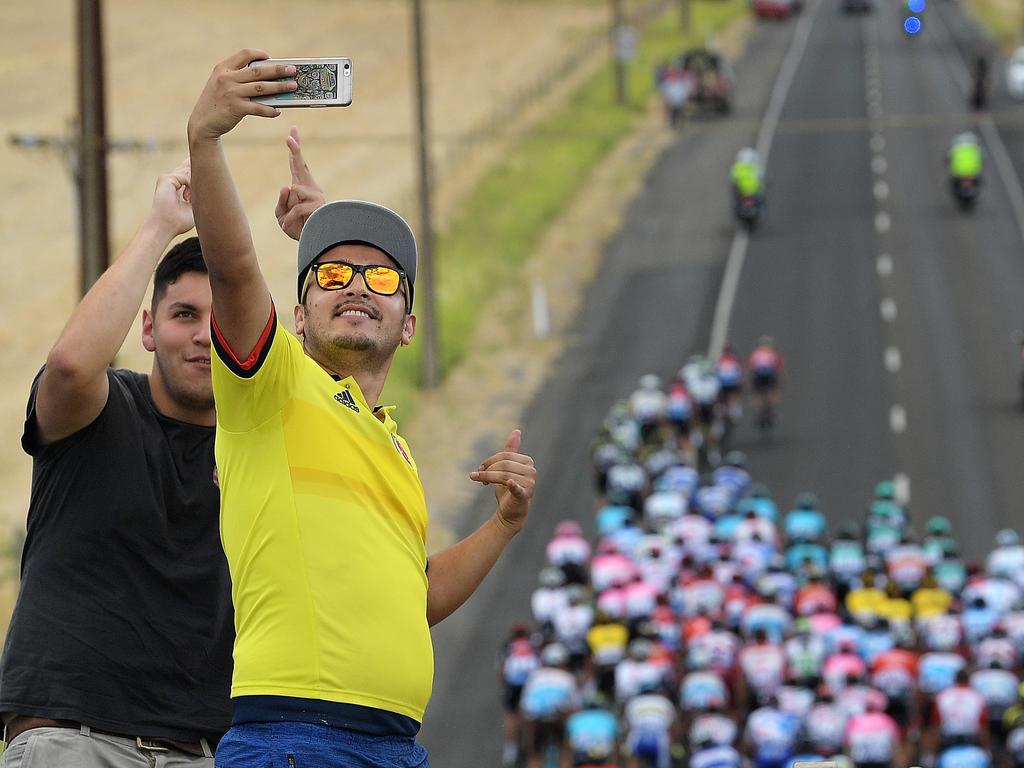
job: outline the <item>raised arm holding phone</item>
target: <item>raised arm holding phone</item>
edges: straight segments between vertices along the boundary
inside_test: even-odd
[[[217,455],[222,491],[222,532],[233,579],[236,630],[232,728],[218,747],[217,768],[261,767],[268,760],[318,766],[427,766],[426,752],[415,740],[432,685],[433,661],[429,628],[458,608],[476,588],[528,516],[536,475],[532,459],[521,451],[518,430],[469,477],[495,487],[497,510],[473,535],[427,560],[425,545],[428,516],[416,465],[388,407],[377,406],[396,349],[413,341],[416,244],[409,226],[394,211],[370,202],[346,200],[326,204],[310,214],[299,239],[294,318],[297,338],[282,328],[258,263],[247,222],[220,142],[245,116],[277,117],[279,110],[251,99],[294,91],[294,66],[283,64],[248,65],[267,58],[266,52],[246,48],[216,66],[193,111],[187,128],[194,176],[193,202],[199,236],[208,262],[213,296],[213,377],[217,411]],[[291,144],[294,184],[278,201],[301,206],[303,171],[308,172],[298,144]]]

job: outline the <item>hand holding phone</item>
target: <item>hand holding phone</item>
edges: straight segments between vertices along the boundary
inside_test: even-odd
[[[296,58],[266,59],[253,61],[248,65],[254,69],[258,68],[290,65],[295,67],[294,79],[298,86],[294,91],[261,97],[254,97],[253,101],[279,108],[342,106],[349,106],[352,102],[353,69],[351,59],[342,57],[333,58]]]

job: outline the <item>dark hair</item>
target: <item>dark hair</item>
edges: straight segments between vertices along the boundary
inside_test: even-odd
[[[198,237],[193,236],[182,241],[174,246],[162,257],[155,271],[153,293],[151,305],[151,312],[155,313],[156,308],[166,293],[168,286],[176,282],[182,274],[193,272],[207,274],[208,270],[203,257]]]

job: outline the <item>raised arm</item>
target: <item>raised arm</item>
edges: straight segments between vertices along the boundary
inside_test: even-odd
[[[277,65],[252,68],[248,66],[252,61],[266,59],[268,53],[257,49],[244,49],[215,66],[188,122],[188,138],[193,177],[193,206],[197,230],[209,272],[217,328],[235,356],[243,360],[256,345],[269,317],[271,297],[256,257],[248,222],[223,151],[221,139],[247,115],[278,117],[280,110],[250,99],[295,90],[294,79],[277,81],[295,74],[294,66]]]
[[[187,160],[171,172],[158,177],[152,208],[125,250],[97,281],[75,309],[49,354],[37,389],[35,410],[39,437],[43,443],[51,443],[75,433],[92,422],[105,406],[108,394],[107,370],[124,341],[141,306],[151,276],[160,257],[173,238],[192,229],[193,221],[190,199],[190,172]]]

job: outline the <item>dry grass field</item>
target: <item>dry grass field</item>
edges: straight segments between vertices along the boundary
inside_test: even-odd
[[[250,121],[235,131],[226,143],[278,306],[291,308],[294,247],[277,229],[272,213],[277,189],[288,179],[284,138],[290,124],[298,125],[313,169],[329,196],[376,199],[412,216],[412,173],[409,4],[404,0],[251,0],[244,4],[220,0],[105,0],[108,130],[111,140],[156,140],[154,150],[116,152],[109,163],[111,238],[115,256],[148,208],[155,175],[175,165],[186,153],[184,134],[187,116],[213,64],[243,46],[263,47],[275,56],[347,55],[355,62],[355,103],[350,109],[297,111],[272,121]],[[0,163],[5,203],[0,208],[0,301],[5,308],[0,337],[0,540],[22,527],[28,498],[30,463],[18,445],[28,385],[77,299],[78,274],[74,194],[65,159],[58,150],[17,148],[6,140],[10,134],[28,132],[56,137],[66,131],[74,112],[73,2],[69,0],[0,0],[4,16],[0,34],[0,77],[18,86],[5,88],[6,104],[0,115]],[[426,7],[435,161],[443,187],[456,156],[460,167],[470,165],[458,139],[503,111],[524,85],[538,81],[573,49],[594,38],[606,22],[606,3],[586,0],[427,0]],[[126,340],[118,364],[148,370],[149,358],[140,348],[138,323]]]

